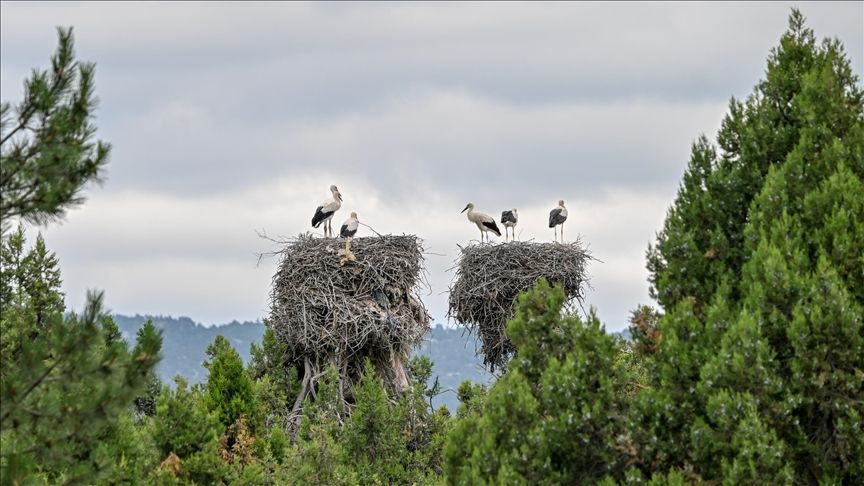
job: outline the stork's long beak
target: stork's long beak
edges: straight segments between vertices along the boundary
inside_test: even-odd
[[[341,203],[342,201],[343,203],[343,199],[341,193],[337,192],[336,195]]]
[[[459,213],[464,213],[468,208],[470,206],[465,205],[467,206]]]

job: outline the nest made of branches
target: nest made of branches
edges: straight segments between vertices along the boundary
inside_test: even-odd
[[[300,238],[286,243],[280,252],[281,260],[274,278],[270,297],[271,307],[269,323],[281,340],[289,346],[289,352],[296,357],[327,355],[348,358],[358,354],[371,355],[379,351],[395,349],[409,349],[420,341],[429,328],[429,315],[416,293],[423,280],[423,249],[419,238],[409,235],[354,238],[350,247],[357,261],[343,262],[339,253],[345,249],[345,240],[334,238]]]
[[[586,267],[591,255],[578,240],[570,243],[511,242],[497,245],[472,245],[460,248],[461,252],[456,268],[456,275],[450,288],[448,316],[479,337],[484,363],[490,370],[503,369],[515,350],[505,333],[506,322],[513,317],[515,300],[519,293],[532,288],[541,277],[553,284],[561,284],[568,299],[582,302],[588,279]]]

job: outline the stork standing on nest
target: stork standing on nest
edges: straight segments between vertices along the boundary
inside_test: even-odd
[[[508,228],[510,228],[514,239],[515,239],[515,227],[518,221],[518,215],[517,210],[514,208],[510,210],[503,211],[501,215],[501,221],[505,229],[505,243],[507,240]]]
[[[312,219],[311,223],[313,228],[317,228],[324,222],[324,228],[325,236],[333,236],[333,233],[331,220],[336,211],[341,208],[342,198],[341,194],[335,185],[330,185],[331,197],[318,206]]]
[[[492,217],[484,213],[476,212],[474,210],[474,204],[469,202],[463,210],[462,212],[467,211],[467,217],[469,221],[476,224],[481,233],[481,242],[482,244],[484,235],[486,235],[486,240],[488,243],[488,237],[487,232],[492,232],[501,237],[500,231]]]
[[[563,200],[559,200],[559,206],[551,211],[550,210],[549,221],[549,227],[555,231],[555,241],[558,241],[557,227],[561,225],[561,241],[563,244],[563,225],[567,218],[568,213]]]
[[[351,250],[351,245],[354,235],[356,235],[359,225],[359,221],[356,212],[351,212],[350,216],[343,224],[340,229],[340,237],[346,239],[345,248],[341,252],[340,250],[341,262],[343,264],[348,261],[356,261],[356,258]]]

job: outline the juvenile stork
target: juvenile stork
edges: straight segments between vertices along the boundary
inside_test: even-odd
[[[351,212],[350,216],[343,224],[340,229],[340,237],[345,238],[353,238],[356,233],[358,229],[359,223],[356,212]]]
[[[484,235],[486,235],[486,240],[488,243],[488,237],[487,232],[492,232],[501,237],[500,231],[492,217],[486,214],[474,211],[474,204],[469,202],[462,211],[463,212],[467,211],[467,217],[470,222],[476,224],[481,233],[481,242],[482,244]]]
[[[518,221],[518,215],[517,210],[514,208],[510,210],[503,211],[501,215],[501,221],[505,228],[505,243],[507,240],[508,228],[510,228],[514,239],[515,237],[515,227]]]
[[[568,213],[563,200],[559,200],[559,206],[551,211],[550,210],[549,221],[549,227],[555,231],[555,240],[557,243],[557,227],[561,225],[561,241],[563,244],[563,225],[567,218]]]
[[[355,234],[357,233],[359,222],[356,212],[351,212],[350,216],[343,224],[340,229],[340,237],[346,239],[344,250],[340,250],[341,263],[344,264],[348,261],[356,261],[356,257],[351,250],[351,243]]]
[[[331,197],[317,207],[311,222],[313,228],[317,228],[324,222],[324,228],[325,236],[333,236],[333,233],[331,220],[336,211],[341,208],[342,198],[341,194],[335,185],[330,185]]]

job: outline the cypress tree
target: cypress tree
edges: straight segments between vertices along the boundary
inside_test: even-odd
[[[653,293],[667,314],[660,321],[661,345],[653,357],[651,389],[640,395],[637,433],[643,469],[688,468],[703,479],[756,483],[816,482],[853,484],[864,481],[862,418],[864,414],[864,239],[864,93],[838,40],[818,41],[796,9],[789,17],[789,28],[770,55],[765,77],[745,101],[733,100],[718,134],[716,150],[704,137],[697,142],[678,195],[655,244],[648,249],[648,265]]]

